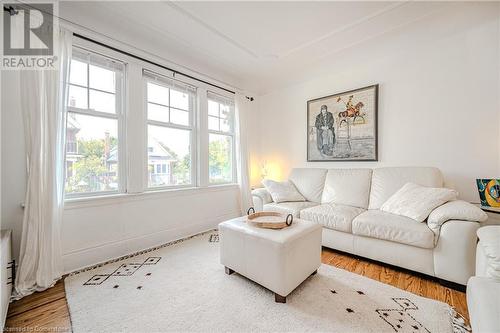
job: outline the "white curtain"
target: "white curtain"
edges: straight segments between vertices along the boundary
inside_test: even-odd
[[[249,164],[249,156],[247,144],[247,125],[251,116],[252,104],[244,95],[237,93],[235,98],[236,120],[236,142],[237,164],[238,181],[240,188],[240,205],[242,214],[246,214],[248,208],[252,206],[252,202],[250,185]]]
[[[23,70],[20,74],[20,78],[27,164],[27,185],[18,271],[16,280],[14,298],[20,298],[36,291],[40,291],[52,286],[62,275],[62,258],[60,236],[61,223],[64,201],[64,190],[65,136],[67,90],[66,83],[68,79],[71,56],[72,33],[61,29],[56,36],[57,40],[55,52],[58,61],[56,70]]]

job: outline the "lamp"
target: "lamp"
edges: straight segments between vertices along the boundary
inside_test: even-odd
[[[267,161],[264,161],[261,165],[261,180],[262,180],[266,179],[269,173],[268,167],[267,165]]]

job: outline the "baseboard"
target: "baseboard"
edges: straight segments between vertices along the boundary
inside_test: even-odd
[[[449,281],[442,279],[434,278],[437,279],[439,283],[443,286],[447,288],[453,289],[465,293],[467,288],[466,286],[458,283]]]
[[[164,230],[150,234],[108,243],[98,246],[69,253],[63,255],[64,274],[68,274],[72,272],[80,270],[84,268],[134,253],[170,242],[194,235],[216,228],[219,222],[238,216],[240,212],[231,212],[203,222],[182,227]]]

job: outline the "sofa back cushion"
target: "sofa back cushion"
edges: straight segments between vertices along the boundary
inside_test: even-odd
[[[431,167],[386,167],[384,168],[377,168],[373,170],[369,203],[369,209],[378,209],[395,193],[407,183],[414,183],[422,186],[431,187],[443,187],[443,177],[439,169]]]
[[[367,209],[369,201],[372,170],[370,169],[331,169],[327,172],[321,203],[332,203],[357,207]]]
[[[309,201],[320,203],[326,176],[327,171],[326,169],[312,168],[296,168],[292,170],[289,179],[295,186],[300,193]]]

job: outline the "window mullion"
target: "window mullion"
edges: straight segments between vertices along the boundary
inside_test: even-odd
[[[167,127],[175,129],[189,130],[193,130],[194,128],[191,126],[180,125],[171,123],[163,122],[155,120],[147,120],[147,124],[150,125],[165,127]]]
[[[218,103],[218,129],[220,132],[221,128],[221,120],[222,119],[221,112],[221,105],[222,104]]]
[[[90,85],[90,56],[88,56],[87,61],[87,85],[86,89],[87,95],[87,108],[90,109],[90,90],[89,92]]]
[[[169,96],[168,101],[169,102],[168,109],[168,121],[170,124],[171,120],[171,113],[170,109],[171,103],[171,90],[169,87],[168,92],[168,98]]]
[[[115,101],[115,112],[118,117],[118,148],[118,183],[120,192],[127,192],[128,159],[127,152],[127,139],[126,116],[126,111],[124,103],[124,96],[126,75],[126,71],[120,74],[114,71],[115,79],[115,91],[114,95]]]
[[[164,108],[169,108],[169,105],[167,105],[155,102],[149,101],[147,101],[147,104],[152,104],[157,106],[166,107]]]
[[[119,115],[115,113],[108,113],[94,110],[90,109],[82,109],[70,107],[69,106],[68,111],[71,112],[78,114],[87,115],[97,117],[112,119],[119,119]]]
[[[115,88],[115,92],[111,92],[109,91],[103,90],[96,88],[92,88],[88,87],[88,89],[94,91],[108,94],[113,95],[114,95],[116,96],[117,92],[116,94],[116,90]],[[77,86],[76,84],[75,86]]]
[[[232,132],[225,132],[221,131],[209,130],[209,133],[214,134],[221,135],[234,136],[234,133]]]
[[[208,123],[209,125],[207,90],[202,88],[198,97],[198,120],[199,118],[198,127],[198,132],[199,136],[198,141],[199,148],[198,149],[198,166],[199,184],[201,187],[205,187],[209,185],[209,138]]]

